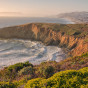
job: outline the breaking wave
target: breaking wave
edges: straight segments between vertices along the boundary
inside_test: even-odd
[[[23,62],[28,61],[33,64],[38,64],[44,61],[59,61],[66,58],[66,56],[64,52],[63,53],[62,49],[56,46],[46,46],[39,42],[32,41],[26,40],[22,40],[15,39],[11,40],[0,40],[0,68],[4,67],[5,66],[11,65],[19,62]]]

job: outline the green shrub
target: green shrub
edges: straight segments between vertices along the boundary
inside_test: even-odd
[[[81,57],[88,57],[88,52],[84,54],[83,53]]]
[[[0,81],[4,81],[7,82],[8,80],[8,82],[13,80],[16,76],[17,73],[13,71],[13,72],[10,71],[6,69],[2,72],[2,77],[0,77],[0,79],[3,79]]]
[[[88,88],[88,84],[86,85],[82,85],[81,88]]]
[[[51,77],[47,79],[38,79],[40,78],[36,79],[33,79],[28,81],[25,87],[26,88],[88,88],[87,85],[88,87],[88,67],[81,69],[77,71],[76,70],[72,70],[62,71],[55,74]]]
[[[17,88],[17,86],[15,84],[7,82],[3,83],[4,82],[1,83],[0,81],[0,88]]]
[[[80,64],[84,64],[84,60],[80,60],[79,63]]]
[[[39,78],[35,78],[37,79],[33,79],[29,81],[28,80],[27,86],[26,84],[25,88],[41,88],[40,85],[40,81],[43,79]]]
[[[17,72],[24,67],[30,66],[34,66],[31,64],[27,61],[28,62],[22,63],[18,63],[14,65],[9,66],[7,69],[12,72],[13,71]]]
[[[0,77],[2,80],[3,81],[10,81],[14,80],[17,76],[18,71],[19,71],[23,68],[30,66],[30,71],[31,69],[33,66],[33,65],[28,62],[24,62],[26,63],[18,63],[14,65],[12,65],[4,69],[1,73],[1,77]],[[32,72],[30,72],[30,73],[31,73]]]
[[[32,75],[34,71],[33,68],[34,67],[28,66],[30,67],[25,67],[18,72],[18,75],[28,75],[28,74]]]
[[[22,76],[24,77],[19,80],[16,80],[12,82],[18,87],[16,88],[22,88],[20,87],[25,88],[21,86],[24,86],[27,82],[27,81],[31,79],[31,76],[29,75],[24,75],[26,76]]]
[[[40,70],[40,75],[41,73],[43,77],[47,78],[53,75],[54,71],[54,68],[51,66],[47,66],[45,67],[41,67]]]

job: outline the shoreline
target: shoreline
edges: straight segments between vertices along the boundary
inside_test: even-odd
[[[71,20],[73,19],[67,18],[62,18],[60,19],[64,19],[71,22],[71,23],[68,24],[77,24],[76,21]]]
[[[63,60],[67,58],[67,55],[63,49],[58,46],[50,45],[47,46],[47,45],[45,45],[44,43],[41,42],[41,41],[32,41],[27,39],[25,40],[25,39],[3,39],[2,40],[0,39],[0,41],[4,41],[4,40],[8,42],[10,42],[10,41],[13,42],[13,41],[15,42],[15,41],[17,41],[19,42],[22,41],[22,42],[26,42],[27,40],[28,42],[32,42],[40,45],[41,44],[48,49],[48,47],[51,47],[52,48],[52,47],[57,47],[58,49],[61,49],[61,51],[58,51],[58,56],[61,52],[63,52],[63,54],[66,56],[63,56],[63,59],[60,58],[60,56],[59,56],[56,58],[56,56],[53,56],[50,58],[46,60],[43,60],[42,58],[44,58],[45,56],[39,59],[41,59],[41,61],[39,61],[37,63],[33,62],[32,60],[34,58],[30,59],[31,58],[31,56],[29,56],[29,60],[27,60],[25,59],[25,61],[23,61],[23,59],[20,59],[20,62],[25,62],[28,61],[34,65],[37,65],[43,62],[47,62],[47,61],[56,61],[56,62],[60,62],[61,60]],[[4,65],[0,67],[0,70],[1,68],[8,67],[9,65],[14,65],[14,64],[19,63],[19,61],[15,63],[12,64]],[[52,53],[49,54],[49,57],[50,55],[53,55]],[[57,53],[55,50],[54,54]],[[59,58],[58,61],[57,61],[57,58]],[[49,53],[49,52],[45,52],[45,53]],[[3,61],[4,61],[4,58],[3,58]],[[54,60],[52,58],[55,58]],[[39,48],[39,50],[41,49]],[[37,61],[37,59],[35,61]],[[13,49],[13,50],[15,50]],[[12,60],[14,60],[12,59]],[[43,47],[42,47],[43,48]],[[35,48],[36,49],[36,48]],[[19,53],[20,54],[20,53]],[[41,54],[41,53],[40,53]],[[62,55],[62,54],[61,54]],[[36,56],[37,57],[37,56]],[[8,57],[9,58],[9,57]],[[18,57],[19,58],[19,57]],[[20,57],[21,58],[21,57]],[[24,57],[25,58],[25,57]],[[31,61],[30,61],[31,60]],[[32,61],[32,62],[31,61]],[[9,62],[10,63],[10,62]]]
[[[87,24],[85,22],[79,21],[69,17],[64,17],[62,18],[73,22],[73,24]]]
[[[54,24],[46,24],[40,23],[42,24],[36,23],[32,23],[30,24],[17,26],[4,28],[1,30],[0,31],[0,38],[7,39],[23,39],[27,40],[38,41],[38,42],[40,41],[45,45],[58,46],[63,49],[64,53],[65,51],[67,55],[70,56],[80,56],[82,54],[87,52],[88,51],[88,47],[86,46],[88,46],[87,41],[85,44],[83,38],[80,38],[74,35],[75,31],[74,33],[73,29],[76,31],[81,30],[79,29],[82,28],[84,29],[88,26],[86,25],[87,26],[80,24],[81,25],[73,24],[68,25]],[[70,30],[70,33],[72,33],[72,35],[67,34]],[[82,32],[84,36],[84,33],[85,31]],[[87,38],[86,35],[85,38]],[[68,28],[70,27],[71,29]],[[76,34],[79,35],[81,34]],[[77,27],[77,30],[76,29]]]

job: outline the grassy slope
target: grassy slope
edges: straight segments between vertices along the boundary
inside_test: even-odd
[[[72,88],[88,88],[86,87],[82,87],[83,85],[87,86],[88,82],[88,53],[86,53],[84,54],[80,56],[69,58],[63,61],[59,62],[52,61],[48,62],[44,62],[39,65],[34,66],[30,64],[27,62],[23,64],[21,63],[22,64],[17,64],[10,66],[7,68],[6,68],[0,72],[0,78],[1,80],[0,85],[5,86],[3,87],[6,88],[14,88],[18,86],[25,86],[26,83],[26,87],[24,88],[28,87],[26,88],[33,88],[38,85],[39,87],[35,87],[38,88],[46,88],[42,86],[49,86],[49,88],[59,88],[55,86],[60,86],[60,88],[64,88],[62,87],[69,88],[67,87]],[[44,72],[41,69],[42,67],[44,71],[44,67],[45,68],[49,66],[52,66],[54,68],[53,73],[53,74],[48,77],[47,78],[49,79],[43,79],[46,78]],[[25,68],[25,66],[30,67],[31,65],[31,69],[28,74],[22,74],[21,76],[17,75],[23,71],[24,72],[26,71],[24,70],[20,70]],[[84,68],[83,70],[79,70],[77,69],[82,69],[80,68]],[[12,86],[10,87],[5,87],[6,86]],[[60,80],[58,81],[56,83],[56,80]],[[31,75],[30,72],[33,72]],[[7,72],[12,71],[9,73]],[[39,85],[38,84],[37,82],[39,82]],[[51,74],[51,72],[48,73]],[[54,73],[54,76],[51,76],[53,75]],[[29,87],[32,86],[34,87]],[[75,70],[72,70],[73,69]],[[76,71],[77,70],[79,71]],[[80,87],[77,87],[78,86]]]
[[[35,24],[41,28],[52,29],[53,31],[62,32],[64,34],[73,36],[81,38],[88,38],[88,24],[65,24],[67,25],[63,24],[43,24],[39,23],[41,24]]]
[[[18,88],[16,87],[20,88],[24,88],[22,87],[27,88],[88,88],[88,67],[84,67],[86,68],[83,68],[79,70],[68,70],[59,72],[54,74],[54,75],[47,79],[41,78],[37,78],[26,81],[25,80],[15,81],[11,83],[7,82],[0,82],[0,88]]]
[[[47,79],[38,78],[36,79],[29,80],[26,85],[25,88],[87,88],[88,86],[88,67],[86,68],[84,68],[77,71],[75,70],[70,70],[62,71],[53,75],[53,76]]]

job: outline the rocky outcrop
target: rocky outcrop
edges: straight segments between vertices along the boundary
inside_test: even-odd
[[[32,23],[32,24],[21,25],[19,26],[9,27],[1,29],[0,30],[0,38],[10,39],[14,38],[21,39],[28,39],[38,41],[40,41],[47,45],[59,45],[61,47],[65,48],[69,50],[68,54],[70,55],[77,56],[83,54],[81,53],[85,53],[88,52],[88,42],[85,43],[83,38],[78,38],[74,36],[71,36],[61,32],[62,31],[55,31],[51,29],[50,28],[45,26],[45,27],[40,26],[41,24]]]

